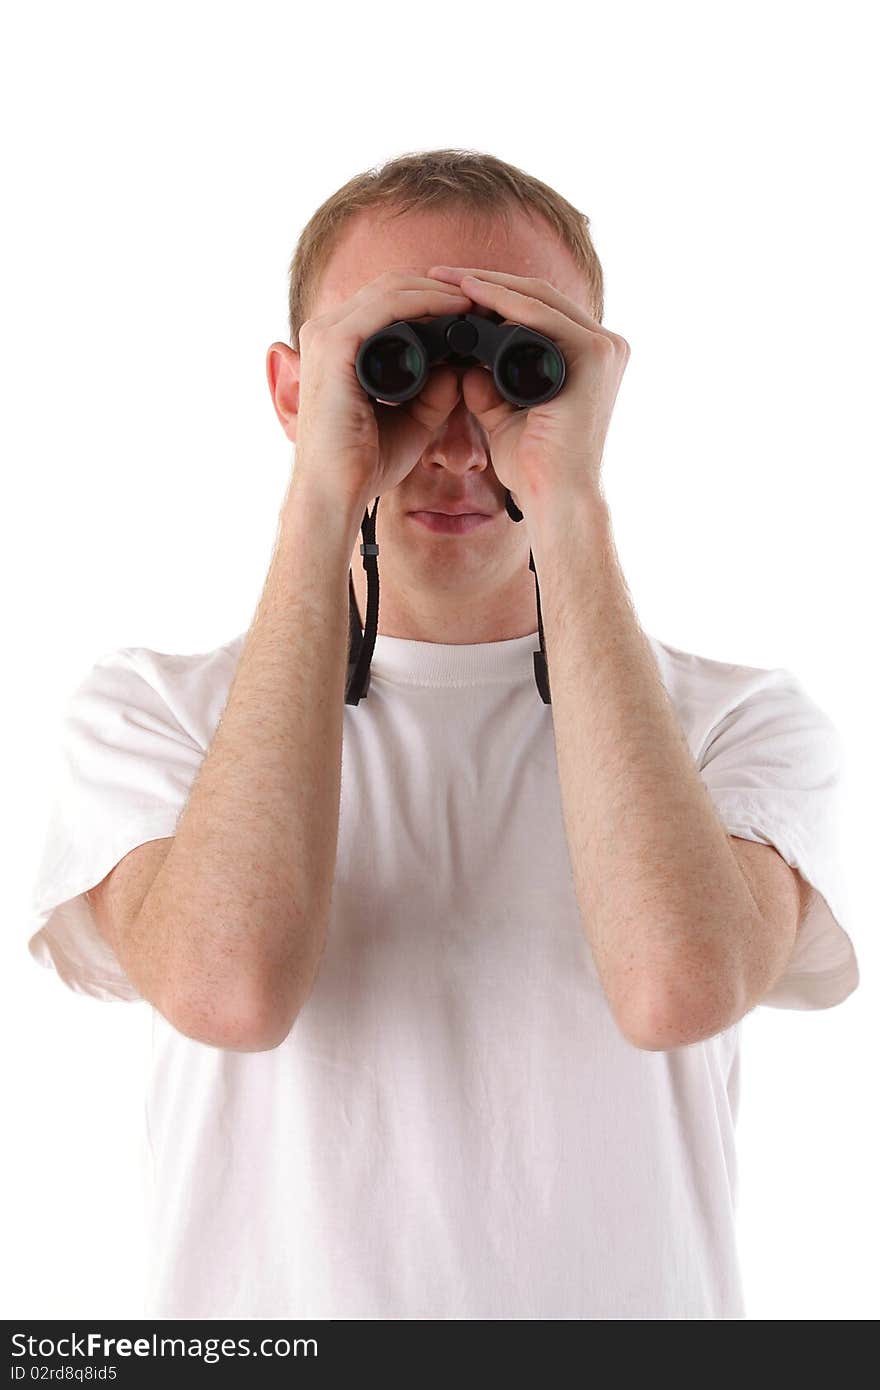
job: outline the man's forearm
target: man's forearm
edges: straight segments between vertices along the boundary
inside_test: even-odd
[[[311,988],[322,951],[328,921],[338,835],[344,690],[348,649],[347,573],[363,509],[349,508],[293,478],[281,512],[272,563],[231,684],[226,706],[178,823],[171,849],[145,900],[136,928],[140,953],[149,953],[171,1021],[195,1035],[234,1047],[236,1037],[284,1036]]]
[[[619,1024],[632,1034],[669,1025],[669,1047],[683,1043],[676,1020],[691,1015],[687,1038],[709,1036],[741,1014],[735,946],[739,933],[755,929],[757,909],[685,739],[645,635],[638,622],[614,549],[607,503],[598,491],[587,490],[573,497],[520,499],[528,527],[540,589],[562,805],[577,897],[598,972]]]

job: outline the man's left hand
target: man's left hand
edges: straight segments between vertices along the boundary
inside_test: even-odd
[[[481,365],[468,369],[462,377],[462,394],[466,405],[486,433],[493,466],[501,484],[523,499],[574,489],[600,490],[599,476],[607,430],[630,350],[626,340],[602,327],[585,309],[544,280],[477,268],[433,266],[427,272],[430,277],[458,284],[474,304],[496,312],[505,320],[531,328],[555,341],[566,360],[566,376],[560,392],[546,403],[523,409],[505,400],[497,390],[491,372]]]

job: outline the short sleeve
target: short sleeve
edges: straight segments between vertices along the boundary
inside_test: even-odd
[[[105,1001],[134,1001],[142,997],[125,973],[114,951],[98,930],[93,911],[85,895],[132,849],[151,840],[173,836],[205,751],[172,713],[165,699],[138,668],[128,649],[100,658],[70,698],[62,717],[53,792],[41,860],[33,892],[28,947],[33,958],[46,968],[52,968],[71,990]]]
[[[822,1009],[841,1003],[859,984],[858,962],[847,928],[850,914],[841,860],[840,819],[846,784],[846,754],[838,729],[790,671],[771,670],[723,715],[710,735],[701,760],[700,773],[728,833],[771,846],[816,889],[808,913],[798,930],[793,951],[786,970],[759,1003],[786,1009]]]

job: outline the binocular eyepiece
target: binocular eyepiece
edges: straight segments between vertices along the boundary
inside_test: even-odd
[[[494,311],[489,317],[472,313],[437,316],[426,323],[400,319],[366,338],[360,346],[355,363],[358,380],[369,396],[391,403],[402,403],[418,395],[425,385],[431,366],[441,361],[457,367],[485,364],[491,368],[495,385],[502,397],[516,406],[525,408],[549,401],[560,391],[565,378],[565,359],[552,339],[522,325],[507,323]]]

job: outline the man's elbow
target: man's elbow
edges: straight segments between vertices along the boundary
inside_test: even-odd
[[[641,1050],[664,1051],[695,1044],[715,1036],[734,1024],[746,1011],[741,990],[731,978],[722,988],[717,978],[710,984],[693,984],[688,990],[681,987],[663,989],[648,986],[624,1008],[616,1010],[617,1024],[627,1041]]]
[[[256,1052],[272,1050],[281,1045],[290,1033],[299,1010],[274,1007],[265,999],[255,1001],[241,1000],[232,1008],[228,1003],[221,1009],[211,1001],[203,1000],[181,1004],[169,1009],[165,1016],[177,1032],[207,1046],[239,1052]]]

